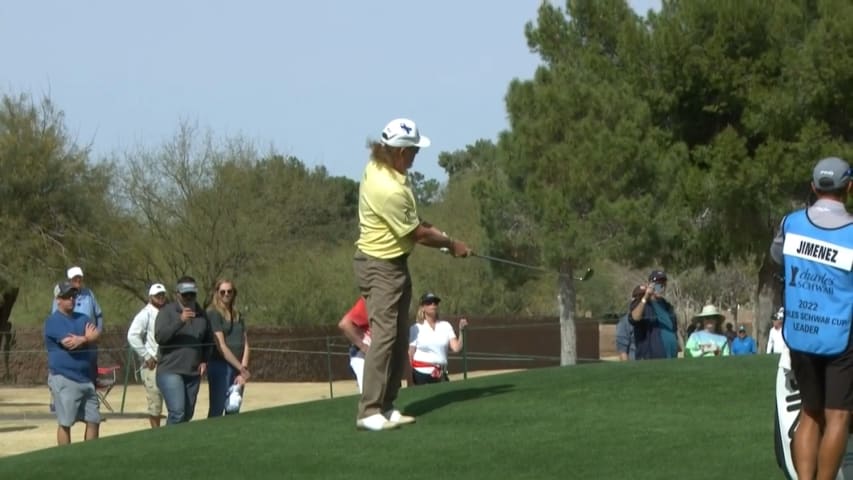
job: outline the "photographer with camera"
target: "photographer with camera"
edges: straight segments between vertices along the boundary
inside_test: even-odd
[[[647,284],[637,289],[629,307],[630,315],[630,322],[634,328],[634,336],[636,348],[635,356],[637,360],[666,358],[677,358],[679,347],[677,337],[677,317],[673,307],[664,297],[668,278],[663,270],[655,270],[650,273]]]

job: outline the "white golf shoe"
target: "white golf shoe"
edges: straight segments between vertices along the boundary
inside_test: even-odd
[[[356,427],[362,430],[377,431],[388,430],[398,428],[399,424],[389,421],[386,417],[378,413],[361,419],[358,419],[356,423]]]
[[[389,421],[399,425],[405,425],[415,423],[416,421],[415,417],[411,416],[404,415],[398,410],[395,409],[384,413],[384,415]]]

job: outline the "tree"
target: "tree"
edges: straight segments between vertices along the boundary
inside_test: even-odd
[[[64,115],[47,97],[36,103],[28,95],[4,96],[0,100],[0,171],[4,172],[0,186],[0,256],[0,295],[3,299],[0,315],[0,326],[7,323],[16,299],[21,279],[29,272],[49,272],[58,279],[70,262],[85,264],[97,257],[97,242],[105,216],[109,214],[108,186],[112,177],[112,166],[108,164],[91,165],[88,149],[77,145],[68,135],[64,122]]]
[[[305,302],[319,291],[324,278],[314,267],[305,269],[306,274],[318,276],[319,285],[300,282],[293,259],[309,264],[310,256],[345,243],[351,245],[355,234],[357,183],[344,178],[330,177],[324,168],[308,169],[297,158],[280,156],[275,151],[261,157],[250,143],[238,137],[217,142],[210,132],[200,134],[195,126],[183,123],[174,137],[159,148],[128,153],[126,160],[122,202],[133,225],[128,228],[136,234],[115,239],[112,272],[118,285],[141,298],[147,285],[154,281],[167,281],[186,274],[194,276],[210,298],[216,280],[225,277],[247,282],[246,295],[241,294],[241,304],[249,309],[274,312],[274,316],[290,316],[294,301],[279,303],[275,298],[291,296]],[[277,286],[278,292],[269,292],[268,285]],[[311,318],[300,311],[301,318]]]
[[[512,81],[506,99],[511,129],[500,136],[497,163],[500,172],[490,176],[496,181],[481,186],[484,225],[489,233],[490,250],[521,262],[542,263],[560,271],[558,286],[563,349],[561,364],[573,364],[576,360],[574,338],[575,272],[603,254],[606,245],[614,252],[651,237],[641,235],[647,229],[657,234],[668,233],[646,225],[645,218],[657,214],[653,208],[657,185],[646,180],[661,169],[660,153],[666,136],[652,126],[650,109],[636,93],[635,76],[624,73],[636,65],[635,57],[648,42],[648,34],[642,22],[623,1],[569,1],[566,13],[544,1],[535,24],[527,24],[528,45],[541,56],[544,62],[531,81]],[[655,255],[647,248],[622,252],[634,261],[650,260]],[[632,212],[633,216],[614,214]]]
[[[768,259],[768,246],[783,213],[806,203],[811,168],[821,156],[850,154],[851,123],[837,113],[853,106],[848,86],[853,82],[853,40],[850,2],[776,2],[772,9],[760,1],[710,3],[697,1],[666,1],[659,15],[650,18],[653,34],[653,65],[660,88],[645,92],[657,123],[672,132],[673,141],[682,143],[689,151],[678,184],[669,197],[688,205],[685,217],[691,218],[681,250],[686,263],[699,263],[711,271],[718,263],[747,262],[754,265],[758,280],[754,300],[757,307],[756,337],[761,339],[769,327],[770,312],[774,311],[780,294],[775,265]]]
[[[426,179],[422,173],[415,171],[411,171],[407,173],[408,180],[418,206],[427,206],[434,203],[440,199],[441,191],[440,183],[434,179]]]
[[[451,181],[455,177],[464,173],[473,172],[486,172],[493,167],[496,158],[498,154],[496,145],[490,140],[481,139],[468,146],[463,150],[459,150],[452,152],[440,152],[438,159],[439,165],[444,169]]]

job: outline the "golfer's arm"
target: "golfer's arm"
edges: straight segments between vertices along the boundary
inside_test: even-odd
[[[409,234],[410,238],[417,243],[426,246],[436,248],[448,248],[452,249],[453,244],[453,240],[442,232],[428,223],[422,222]]]

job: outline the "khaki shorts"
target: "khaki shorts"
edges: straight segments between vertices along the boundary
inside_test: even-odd
[[[140,372],[146,393],[147,401],[147,411],[150,416],[161,416],[163,405],[163,398],[161,393],[156,384],[156,367],[153,369],[149,369],[143,366]]]

